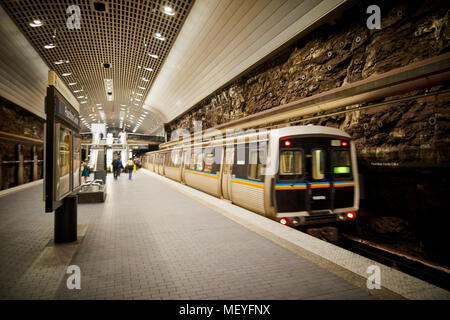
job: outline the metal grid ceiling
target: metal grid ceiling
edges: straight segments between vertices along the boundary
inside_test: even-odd
[[[8,0],[0,2],[4,9],[18,26],[49,67],[54,70],[72,91],[83,90],[73,94],[81,103],[81,115],[88,124],[95,122],[106,122],[109,127],[119,127],[121,115],[123,119],[123,127],[128,131],[147,132],[152,131],[162,123],[159,114],[143,110],[143,103],[195,0],[171,0],[127,1],[121,0],[99,1],[87,0],[75,2],[65,1],[26,1]],[[79,5],[81,16],[81,29],[69,29],[65,23],[72,14],[66,12],[68,7],[74,4]],[[104,79],[112,79],[113,101],[107,101],[107,93]],[[94,7],[94,2],[101,2],[105,4],[105,11],[97,11]],[[174,11],[174,15],[165,14],[163,8],[168,4]],[[42,26],[33,28],[29,25],[35,20],[41,20]],[[51,43],[55,44],[55,48],[45,50],[44,46]],[[140,116],[143,120],[142,125],[136,129],[136,124]],[[166,39],[162,41],[154,36],[158,32]],[[105,63],[110,64],[110,68],[104,68]],[[62,64],[54,64],[60,60],[64,60]],[[158,55],[154,59],[150,54]],[[64,77],[63,73],[72,73]],[[144,70],[150,67],[153,71]],[[105,117],[101,116],[103,110]]]

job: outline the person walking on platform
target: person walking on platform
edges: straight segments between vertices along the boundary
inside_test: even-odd
[[[133,179],[132,178],[133,171],[134,167],[134,163],[132,159],[129,159],[127,163],[126,162],[126,166],[128,170],[129,176],[129,180]]]
[[[118,173],[120,169],[120,163],[118,159],[116,158],[115,158],[112,163],[114,178],[116,181],[117,179]]]
[[[83,164],[83,168],[82,175],[84,178],[84,182],[87,182],[87,179],[90,175],[90,169],[88,165],[88,159],[85,159],[84,163]]]
[[[121,171],[124,167],[121,159],[119,158],[118,157],[119,165],[118,172],[118,176],[120,176],[121,172]]]

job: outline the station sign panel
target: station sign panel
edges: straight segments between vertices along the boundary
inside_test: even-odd
[[[45,156],[44,189],[45,212],[53,212],[61,205],[64,198],[79,188],[81,184],[81,147],[79,109],[78,103],[54,72],[50,70],[49,75],[49,80],[45,102],[45,109],[47,117],[45,129]]]

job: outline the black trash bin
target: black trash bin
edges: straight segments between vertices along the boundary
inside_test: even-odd
[[[54,243],[61,243],[72,242],[77,240],[77,209],[78,195],[70,195],[63,199],[63,204],[55,210],[55,218]]]

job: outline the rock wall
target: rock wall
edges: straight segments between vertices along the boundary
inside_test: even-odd
[[[448,20],[450,3],[446,1],[387,1],[377,2],[382,11],[381,30],[369,30],[366,26],[366,8],[373,3],[365,1],[356,3],[332,24],[324,25],[224,88],[217,91],[197,104],[189,111],[166,126],[170,132],[182,127],[193,132],[193,121],[201,121],[204,129],[335,88],[424,59],[448,52],[449,48],[450,29]],[[450,95],[446,93],[387,105],[314,120],[303,124],[311,123],[340,128],[352,135],[356,143],[360,167],[365,186],[365,191],[358,228],[359,234],[387,241],[406,240],[420,244],[428,250],[418,250],[449,264],[449,254],[440,250],[445,239],[445,224],[439,224],[447,210],[446,194],[442,190],[448,190],[449,181],[450,145]],[[424,93],[426,91],[415,91],[401,96],[406,97]],[[448,86],[429,88],[429,91],[446,90]],[[356,106],[347,106],[350,110]]]
[[[24,109],[0,97],[0,131],[37,139],[44,139],[44,120]],[[13,141],[0,136],[0,154],[2,161],[15,161],[19,160],[18,155],[18,150],[17,146],[21,144],[24,160],[33,160],[33,148],[35,145],[39,160],[43,160],[43,144],[38,145],[30,143]],[[17,177],[18,173],[18,165],[15,163],[1,163],[0,190],[6,189],[18,185]],[[33,163],[24,163],[24,184],[33,180],[32,170]],[[41,162],[38,169],[38,178],[42,178],[43,174],[43,163]]]
[[[211,95],[196,105],[188,112],[169,124],[169,131],[184,128],[193,131],[193,121],[201,121],[204,129],[319,93],[366,78],[375,73],[380,73],[447,52],[449,48],[450,31],[448,22],[449,12],[449,3],[444,1],[425,1],[416,3],[403,1],[379,2],[382,14],[382,30],[369,30],[366,26],[368,2],[360,2],[341,16],[334,25],[327,24],[314,31],[308,36],[226,87]],[[358,112],[342,117],[322,119],[319,124],[337,126],[364,140],[359,146],[360,156],[373,155],[382,156],[384,162],[391,157],[412,160],[440,161],[448,160],[447,156],[438,150],[424,152],[430,145],[444,144],[448,117],[448,97],[439,96],[421,100]],[[385,150],[387,145],[393,146],[390,150]]]

